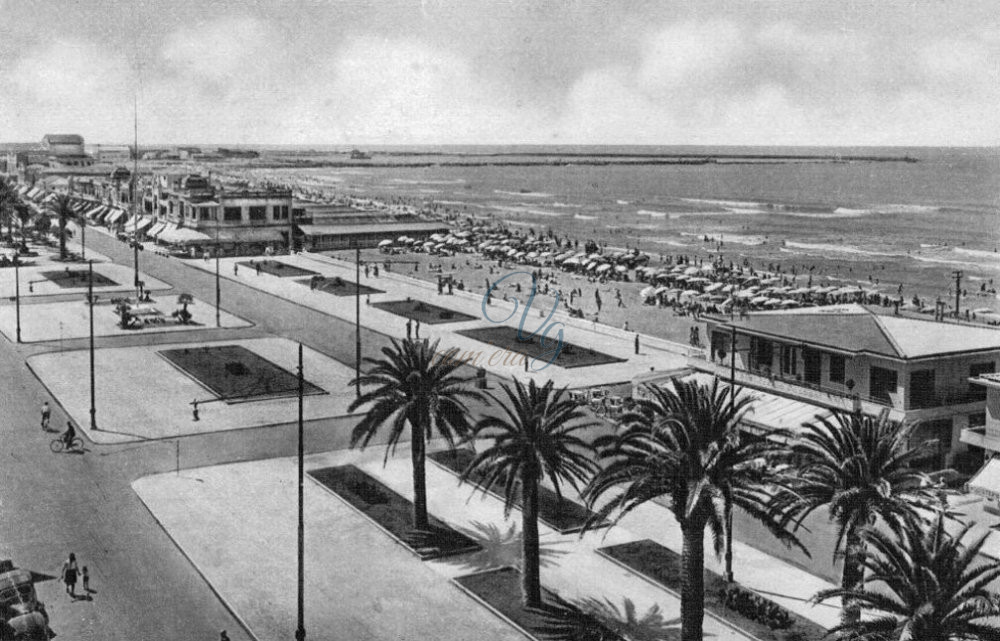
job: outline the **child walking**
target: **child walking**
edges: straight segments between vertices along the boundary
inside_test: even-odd
[[[89,583],[89,572],[87,566],[83,566],[82,571],[82,583],[84,591],[88,593],[90,592]]]

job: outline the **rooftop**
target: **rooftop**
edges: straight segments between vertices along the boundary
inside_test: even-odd
[[[777,339],[793,342],[797,341],[853,353],[863,352],[902,359],[918,358],[987,350],[1000,350],[1000,331],[991,328],[941,323],[928,320],[879,314],[861,305],[848,304],[823,307],[752,313],[747,318],[722,321],[725,326],[734,326],[749,333],[772,336]]]

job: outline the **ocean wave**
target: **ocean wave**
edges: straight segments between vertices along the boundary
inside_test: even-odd
[[[574,219],[581,220],[595,220],[599,217],[595,216],[591,216],[583,215],[578,213],[573,216]]]
[[[872,209],[877,213],[895,214],[918,213],[933,213],[941,211],[941,207],[935,206],[904,204],[886,204],[874,206]]]
[[[994,261],[1000,261],[1000,254],[995,251],[960,248],[954,248],[954,252],[964,255],[976,258],[985,258]]]
[[[649,223],[643,223],[641,224],[633,224],[611,225],[607,225],[607,227],[635,229],[638,230],[654,230],[662,228],[660,225]]]
[[[424,184],[429,185],[450,185],[463,184],[467,181],[463,179],[403,179],[398,178],[394,179],[391,179],[390,182],[409,185],[420,185]]]
[[[555,202],[549,203],[549,206],[563,208],[583,208],[584,206],[579,204],[559,202]]]
[[[463,201],[445,200],[435,199],[433,202],[440,204],[448,205],[461,206],[480,206],[475,204]]]
[[[766,206],[766,203],[747,201],[719,200],[713,199],[681,198],[682,201],[692,203],[717,206],[727,208],[757,208]]]
[[[542,192],[520,191],[493,190],[494,193],[498,194],[522,197],[542,198],[551,197],[553,194]]]
[[[711,242],[733,243],[751,246],[757,246],[767,244],[767,238],[760,236],[750,236],[712,232],[705,233],[691,232],[681,232],[681,236],[695,237],[704,241],[706,238]]]
[[[819,219],[859,218],[870,215],[874,212],[870,210],[853,209],[843,208],[837,208],[832,212],[785,211],[773,212],[781,216]]]
[[[630,203],[630,201],[624,200],[619,200],[621,199],[617,200],[616,199],[616,203],[620,205],[629,205]]]
[[[658,218],[664,218],[668,216],[667,212],[662,212],[650,210],[645,210],[639,209],[636,213],[640,215],[647,215],[651,217]]]
[[[442,190],[438,189],[423,188],[418,190],[420,193],[424,193],[431,194],[441,193]]]
[[[829,253],[827,252],[841,253],[866,256],[902,257],[908,255],[904,253],[878,251],[864,249],[850,245],[843,245],[820,243],[806,243],[786,241],[784,246],[804,250],[808,253],[811,251]]]
[[[527,207],[505,206],[500,206],[494,205],[491,209],[519,214],[542,216],[549,217],[560,217],[565,215],[564,213],[535,209]]]

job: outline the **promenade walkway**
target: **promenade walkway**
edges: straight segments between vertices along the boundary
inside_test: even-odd
[[[511,564],[519,559],[520,512],[504,519],[502,501],[459,485],[453,475],[430,463],[426,469],[430,513],[479,540],[490,540],[489,531],[511,534],[490,544],[491,551],[422,563],[338,498],[307,478],[306,492],[306,560],[307,630],[344,629],[347,638],[512,639],[509,628],[455,589],[447,579],[483,569],[503,546]],[[294,628],[296,463],[294,457],[198,469],[143,478],[134,483],[135,491],[185,554],[259,639],[277,638]],[[640,618],[656,607],[667,622],[680,616],[679,598],[594,553],[598,547],[650,538],[680,553],[681,533],[666,509],[651,503],[635,511],[614,528],[561,536],[541,523],[542,583],[570,600],[605,599],[622,611],[629,600]],[[828,628],[836,624],[839,612],[835,604],[812,606],[806,599],[830,584],[738,542],[734,551],[742,582],[794,611]],[[364,451],[339,451],[307,457],[306,470],[351,463],[360,467],[402,495],[412,499],[408,448],[403,444],[384,466],[381,446]],[[752,637],[709,615],[705,619],[706,639],[745,641]],[[718,563],[709,553],[706,565],[719,573]],[[268,576],[268,581],[253,581],[253,576]]]
[[[685,346],[645,335],[639,335],[639,354],[635,354],[636,334],[569,317],[559,312],[553,320],[562,324],[565,342],[600,351],[621,361],[568,369],[555,364],[544,368],[542,362],[533,362],[526,373],[521,359],[505,359],[503,350],[457,333],[462,330],[491,327],[500,324],[513,328],[521,321],[528,295],[526,290],[519,302],[495,299],[487,309],[489,320],[484,317],[482,296],[455,290],[454,295],[438,294],[434,284],[382,270],[379,277],[361,275],[361,285],[383,290],[378,293],[362,294],[360,314],[363,327],[401,338],[406,337],[406,318],[375,307],[378,303],[411,299],[450,309],[474,317],[470,320],[421,326],[419,337],[441,340],[440,349],[458,348],[460,358],[479,356],[475,364],[500,377],[532,378],[540,382],[552,379],[559,385],[580,388],[629,382],[638,373],[652,369],[665,370],[685,367],[690,350]],[[338,318],[354,322],[356,310],[354,296],[335,296],[319,290],[312,290],[302,277],[280,277],[246,267],[247,258],[225,258],[220,260],[220,274],[222,278],[233,280]],[[353,285],[355,276],[354,264],[317,254],[301,253],[269,259],[320,274],[328,279],[338,277]],[[539,329],[549,311],[532,308],[524,319],[525,334]],[[190,260],[186,263],[195,268],[214,273],[215,261]],[[548,336],[555,338],[558,328],[553,328]]]

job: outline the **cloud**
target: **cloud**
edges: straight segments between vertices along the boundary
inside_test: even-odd
[[[256,19],[247,17],[224,17],[192,27],[186,27],[173,32],[166,39],[160,51],[161,57],[173,71],[182,74],[190,74],[199,79],[215,81],[230,78],[235,74],[254,69],[267,62],[274,50],[273,43],[277,40],[265,24]]]

